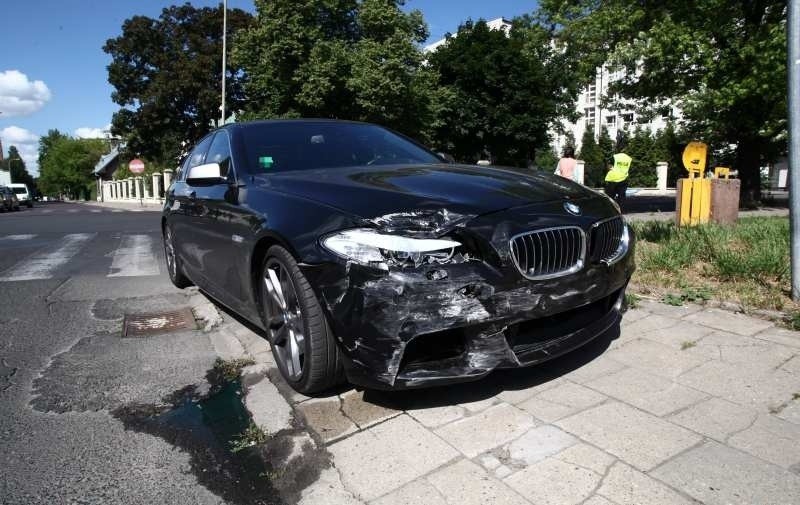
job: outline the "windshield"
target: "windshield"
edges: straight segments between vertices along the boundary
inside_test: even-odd
[[[23,187],[13,187],[12,189],[14,193],[19,194],[25,194],[27,193],[27,189]]]
[[[242,131],[248,168],[253,172],[279,172],[349,166],[360,166],[406,164],[433,164],[443,162],[430,152],[410,141],[381,127],[366,124],[325,122],[282,122],[247,125]]]

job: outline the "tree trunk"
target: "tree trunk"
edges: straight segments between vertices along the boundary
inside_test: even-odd
[[[738,172],[741,184],[740,207],[751,207],[758,204],[761,198],[761,178],[760,170],[761,154],[760,143],[757,138],[744,138],[738,140],[734,167]]]

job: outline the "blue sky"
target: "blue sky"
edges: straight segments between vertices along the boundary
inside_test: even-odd
[[[18,146],[30,170],[36,171],[36,148],[39,136],[54,128],[73,135],[88,136],[96,135],[109,124],[112,114],[119,108],[110,100],[112,89],[107,80],[106,67],[110,60],[102,50],[105,40],[120,35],[122,22],[133,15],[158,16],[162,8],[179,2],[155,0],[6,0],[1,10],[4,21],[0,30],[0,136],[5,153],[12,144]],[[405,9],[421,9],[432,33],[429,41],[439,40],[445,33],[454,31],[465,19],[511,17],[533,11],[535,4],[532,0],[407,0]],[[229,0],[229,6],[254,11],[253,0]],[[219,5],[219,0],[195,0],[189,3],[198,6]]]

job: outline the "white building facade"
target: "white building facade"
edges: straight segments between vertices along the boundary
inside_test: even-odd
[[[598,140],[602,127],[606,127],[611,138],[615,140],[619,131],[625,131],[631,134],[639,126],[653,133],[666,127],[669,121],[680,121],[682,112],[676,107],[664,104],[667,111],[650,119],[645,119],[636,113],[632,103],[625,105],[614,104],[607,100],[609,83],[623,78],[626,74],[622,71],[610,71],[606,65],[596,70],[595,82],[585,87],[581,92],[576,102],[576,111],[580,116],[577,122],[563,121],[558,125],[551,125],[550,134],[554,150],[560,155],[567,143],[570,134],[574,137],[576,152],[580,150],[582,137],[587,129],[593,130],[595,139]],[[487,22],[488,28],[496,30],[502,30],[507,33],[512,29],[512,23],[504,18],[497,18]],[[425,53],[434,51],[447,42],[446,37],[422,48]]]

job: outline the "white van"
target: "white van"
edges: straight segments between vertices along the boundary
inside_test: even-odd
[[[28,209],[33,207],[33,199],[31,194],[26,184],[20,183],[12,183],[7,185],[16,195],[19,201],[19,205],[27,205]]]

